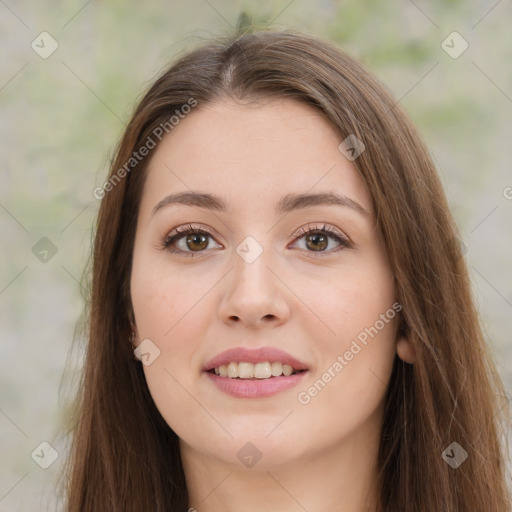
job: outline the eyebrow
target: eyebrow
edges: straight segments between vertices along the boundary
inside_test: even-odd
[[[370,216],[370,212],[361,205],[347,196],[328,192],[313,194],[300,194],[290,193],[281,198],[276,207],[276,213],[281,215],[294,210],[317,206],[334,205],[348,207],[365,216]],[[155,215],[157,211],[167,206],[177,204],[182,204],[188,206],[194,206],[215,211],[224,212],[228,212],[228,204],[223,198],[213,194],[192,191],[169,194],[156,204],[152,211],[152,215]]]

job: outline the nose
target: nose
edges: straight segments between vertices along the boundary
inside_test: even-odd
[[[290,316],[290,304],[289,297],[290,291],[279,277],[279,269],[269,252],[264,251],[258,258],[250,263],[246,261],[235,252],[233,256],[233,268],[225,281],[224,294],[219,307],[219,316],[223,322],[230,325],[239,324],[251,329],[256,329],[268,326],[276,327],[286,322]]]

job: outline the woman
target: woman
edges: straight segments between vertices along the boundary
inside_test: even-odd
[[[291,510],[501,512],[509,511],[504,456],[500,443],[504,391],[482,337],[454,224],[432,162],[414,127],[384,87],[355,61],[325,41],[289,32],[261,32],[207,44],[183,57],[154,83],[137,107],[123,137],[106,183],[94,192],[102,199],[94,247],[89,342],[69,466],[68,511],[222,511]]]

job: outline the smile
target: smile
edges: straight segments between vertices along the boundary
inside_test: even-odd
[[[254,363],[246,362],[231,362],[226,365],[220,365],[209,371],[216,374],[217,376],[242,379],[266,379],[274,377],[289,376],[294,374],[302,370],[296,370],[290,365],[276,361],[274,362],[267,361],[263,362]]]
[[[203,375],[219,390],[228,395],[239,398],[262,398],[272,396],[295,386],[301,381],[308,372],[309,368],[301,361],[276,347],[267,347],[256,348],[238,347],[229,349],[217,355],[203,366]]]

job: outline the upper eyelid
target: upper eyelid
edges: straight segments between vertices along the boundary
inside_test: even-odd
[[[339,229],[325,222],[319,222],[317,223],[311,222],[295,231],[293,235],[295,241],[302,238],[310,232],[319,231],[326,231],[329,237],[338,237],[349,246],[356,246],[349,236]],[[203,232],[207,235],[215,239],[216,238],[210,229],[199,224],[189,223],[174,228],[164,236],[163,241],[166,244],[171,238],[175,238],[174,243],[182,238],[190,232]],[[223,244],[215,240],[216,243],[221,245]],[[197,253],[204,252],[206,251],[197,251]],[[188,251],[180,251],[183,252],[190,252]]]
[[[317,226],[310,227],[311,225],[316,223],[309,223],[295,231],[293,237],[302,236],[310,231],[316,231],[329,230],[333,231],[341,237],[349,240],[350,238],[342,231],[324,222],[319,222]],[[175,227],[165,235],[163,239],[167,239],[173,236],[181,234],[187,234],[188,230],[204,232],[213,237],[214,235],[209,228],[207,228],[198,224],[196,225],[191,223]]]
[[[192,222],[188,224],[182,225],[174,228],[165,235],[164,238],[165,241],[172,237],[182,235],[186,235],[190,231],[199,232],[203,232],[207,234],[212,237],[215,237],[211,230],[205,227],[198,224],[194,225]]]
[[[318,226],[312,227],[309,225],[315,223],[308,223],[307,225],[300,228],[296,231],[294,233],[292,236],[297,237],[301,237],[307,234],[312,231],[325,231],[332,236],[336,235],[350,243],[351,241],[350,237],[341,230],[325,222],[320,222]]]

